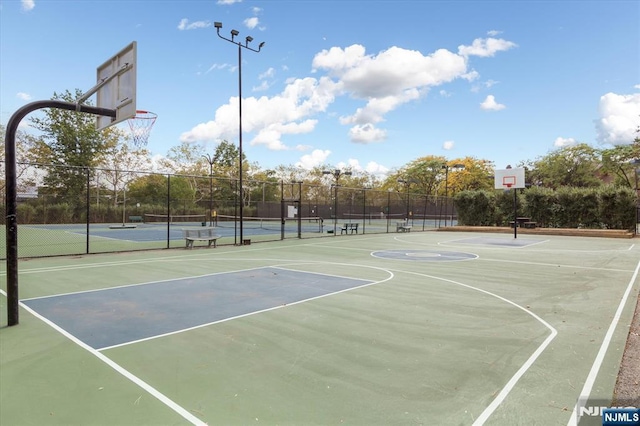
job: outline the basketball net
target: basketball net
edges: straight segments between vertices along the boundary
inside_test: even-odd
[[[131,130],[133,143],[137,147],[142,147],[147,145],[149,136],[152,128],[157,118],[157,114],[148,111],[138,110],[137,109],[135,117],[127,120]]]

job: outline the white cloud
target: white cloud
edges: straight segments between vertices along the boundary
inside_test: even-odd
[[[492,37],[496,36],[502,33],[502,31],[495,30],[491,30],[487,32],[487,36],[488,35]]]
[[[460,45],[458,48],[458,53],[462,56],[466,57],[470,56],[489,57],[493,57],[497,52],[504,51],[517,47],[515,43],[502,39],[491,38],[481,39],[479,38],[474,40],[471,46]]]
[[[636,84],[638,85],[634,85],[635,90],[636,89],[639,89],[640,91],[640,84]]]
[[[454,148],[455,142],[451,140],[447,141],[445,141],[442,146],[444,150],[451,150]]]
[[[577,141],[573,138],[568,138],[558,137],[554,142],[554,146],[557,147],[562,147],[576,145]]]
[[[385,140],[388,131],[380,126],[388,113],[423,97],[433,88],[444,85],[457,79],[476,80],[480,74],[469,68],[469,57],[443,49],[427,54],[394,46],[374,54],[368,54],[363,46],[356,44],[344,48],[334,47],[320,51],[312,59],[312,72],[325,75],[316,78],[286,79],[283,92],[272,96],[243,98],[243,131],[254,134],[251,143],[278,150],[286,149],[282,138],[287,135],[310,132],[315,129],[316,121],[312,116],[322,113],[338,118],[339,123],[352,127],[347,131],[352,142],[365,144]],[[230,98],[229,103],[218,108],[213,121],[199,124],[181,135],[181,141],[211,141],[236,138],[238,125],[237,98]],[[492,56],[497,52],[516,45],[505,40],[479,39],[474,41],[475,49],[467,48],[467,54]],[[338,96],[346,96],[362,104],[353,111],[327,111]],[[276,74],[272,68],[259,76],[261,80],[269,79]],[[491,109],[504,109],[491,97],[493,105],[487,104]],[[253,90],[265,90],[271,87],[263,82]],[[444,96],[448,93],[443,87],[440,95]]]
[[[34,9],[35,7],[35,1],[33,0],[21,0],[22,7],[23,11],[30,11]]]
[[[640,93],[629,95],[621,95],[613,93],[607,93],[600,98],[599,109],[600,118],[596,121],[597,141],[603,144],[611,144],[615,145],[632,143],[637,135],[636,131],[640,125]]]
[[[259,98],[251,97],[243,99],[243,131],[247,133],[257,133],[251,141],[251,145],[263,145],[271,149],[278,150],[286,149],[281,140],[282,135],[309,133],[315,128],[318,121],[307,117],[323,111],[335,100],[336,84],[329,79],[324,77],[319,80],[313,78],[297,79],[290,82],[282,93],[270,98],[264,96]],[[202,123],[181,135],[180,140],[184,142],[213,141],[220,139],[232,139],[237,136],[238,122],[238,97],[232,97],[228,104],[219,107],[215,114],[215,119],[206,123]]]
[[[252,87],[252,91],[256,92],[261,91],[265,91],[269,89],[271,85],[270,86],[269,82],[263,80],[258,86],[254,86]]]
[[[479,82],[472,87],[471,91],[475,93],[479,92],[482,89],[488,89],[499,83],[499,81],[497,81],[489,79],[489,80],[483,82]]]
[[[390,169],[386,167],[375,162],[372,161],[367,163],[365,170],[369,173],[378,176],[383,176],[388,174],[390,170]]]
[[[311,170],[315,167],[323,164],[331,153],[331,150],[322,150],[316,149],[309,154],[303,155],[300,159],[300,161],[296,163],[296,167],[300,167],[307,170]]]
[[[375,126],[370,123],[366,123],[368,124],[354,126],[350,129],[349,134],[351,141],[358,143],[362,143],[366,144],[372,142],[380,141],[386,139],[386,131],[381,129],[376,128]]]
[[[33,98],[32,97],[30,94],[22,92],[19,92],[16,94],[17,98],[18,98],[24,101],[29,101]]]
[[[445,98],[451,97],[452,94],[451,93],[446,91],[446,90],[443,89],[439,91],[440,96],[443,97],[447,97]]]
[[[271,82],[270,84],[266,79],[273,79],[275,75],[275,69],[273,68],[269,68],[268,70],[258,76],[258,79],[262,81],[261,82],[259,86],[255,86],[251,89],[254,91],[264,91],[268,90],[271,86]]]
[[[275,74],[275,69],[271,67],[266,71],[265,72],[260,74],[258,78],[260,79],[273,78]]]
[[[252,17],[244,20],[244,24],[247,28],[252,29],[256,27],[259,23],[259,18],[257,17]]]
[[[210,27],[211,23],[208,21],[196,21],[191,23],[190,24],[188,19],[186,18],[182,18],[177,27],[180,30],[191,30]]]
[[[489,110],[496,111],[506,108],[506,106],[502,104],[500,104],[495,101],[495,97],[492,95],[488,95],[485,99],[480,105],[481,109],[485,110]]]
[[[222,5],[231,5],[236,3],[240,3],[243,1],[241,0],[218,0],[217,3],[217,4]]]

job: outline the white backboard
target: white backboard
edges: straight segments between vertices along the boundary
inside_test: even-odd
[[[495,169],[494,172],[494,179],[495,189],[525,188],[525,168],[510,168],[508,169],[501,169],[503,170]]]
[[[96,127],[99,130],[111,126],[135,116],[136,112],[136,79],[137,43],[134,41],[130,44],[97,68],[97,84],[105,83],[97,90],[97,96],[96,107],[116,109],[116,118],[105,116],[98,116]]]

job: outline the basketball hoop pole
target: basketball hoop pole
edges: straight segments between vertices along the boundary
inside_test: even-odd
[[[517,224],[518,226],[517,217],[517,188],[513,188],[514,197],[513,201],[514,211],[514,239],[517,239]]]
[[[5,155],[6,205],[6,281],[8,326],[18,325],[19,321],[18,271],[17,206],[17,172],[15,139],[19,124],[25,116],[34,111],[45,108],[54,108],[87,113],[112,117],[116,117],[116,111],[111,109],[95,107],[57,100],[43,100],[29,103],[17,110],[10,118],[6,126],[5,143]]]
[[[515,187],[513,189],[514,197],[513,201],[514,213],[513,220],[514,218],[513,224],[514,222],[514,239],[517,239],[517,228],[518,224],[517,217],[517,191]],[[506,168],[506,169],[510,169],[512,168],[509,164]],[[507,188],[511,188],[512,184],[510,183],[509,183]]]

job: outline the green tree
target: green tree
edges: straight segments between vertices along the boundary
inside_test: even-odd
[[[601,164],[599,151],[587,144],[582,143],[575,145],[562,147],[536,160],[521,164],[526,169],[527,184],[552,188],[559,188],[564,186],[573,187],[597,187],[603,184],[598,174]]]
[[[108,145],[105,135],[95,128],[95,115],[51,108],[44,110],[44,116],[31,118],[32,125],[42,133],[41,142],[43,146],[37,148],[38,155],[43,163],[52,165],[44,179],[44,183],[50,193],[62,200],[72,203],[75,207],[76,219],[82,208],[82,204],[77,201],[82,200],[85,194],[87,174],[86,169],[95,167],[101,154],[103,154]],[[53,99],[69,102],[74,102],[82,96],[82,92],[76,89],[75,94],[68,91],[60,94],[54,92]]]
[[[640,138],[636,137],[632,143],[627,145],[618,145],[611,148],[602,150],[602,173],[613,177],[612,182],[615,185],[619,185],[626,186],[630,188],[635,188],[637,183],[636,176],[636,170],[639,165],[630,163],[634,160],[640,159]],[[640,127],[637,132],[640,133]]]

